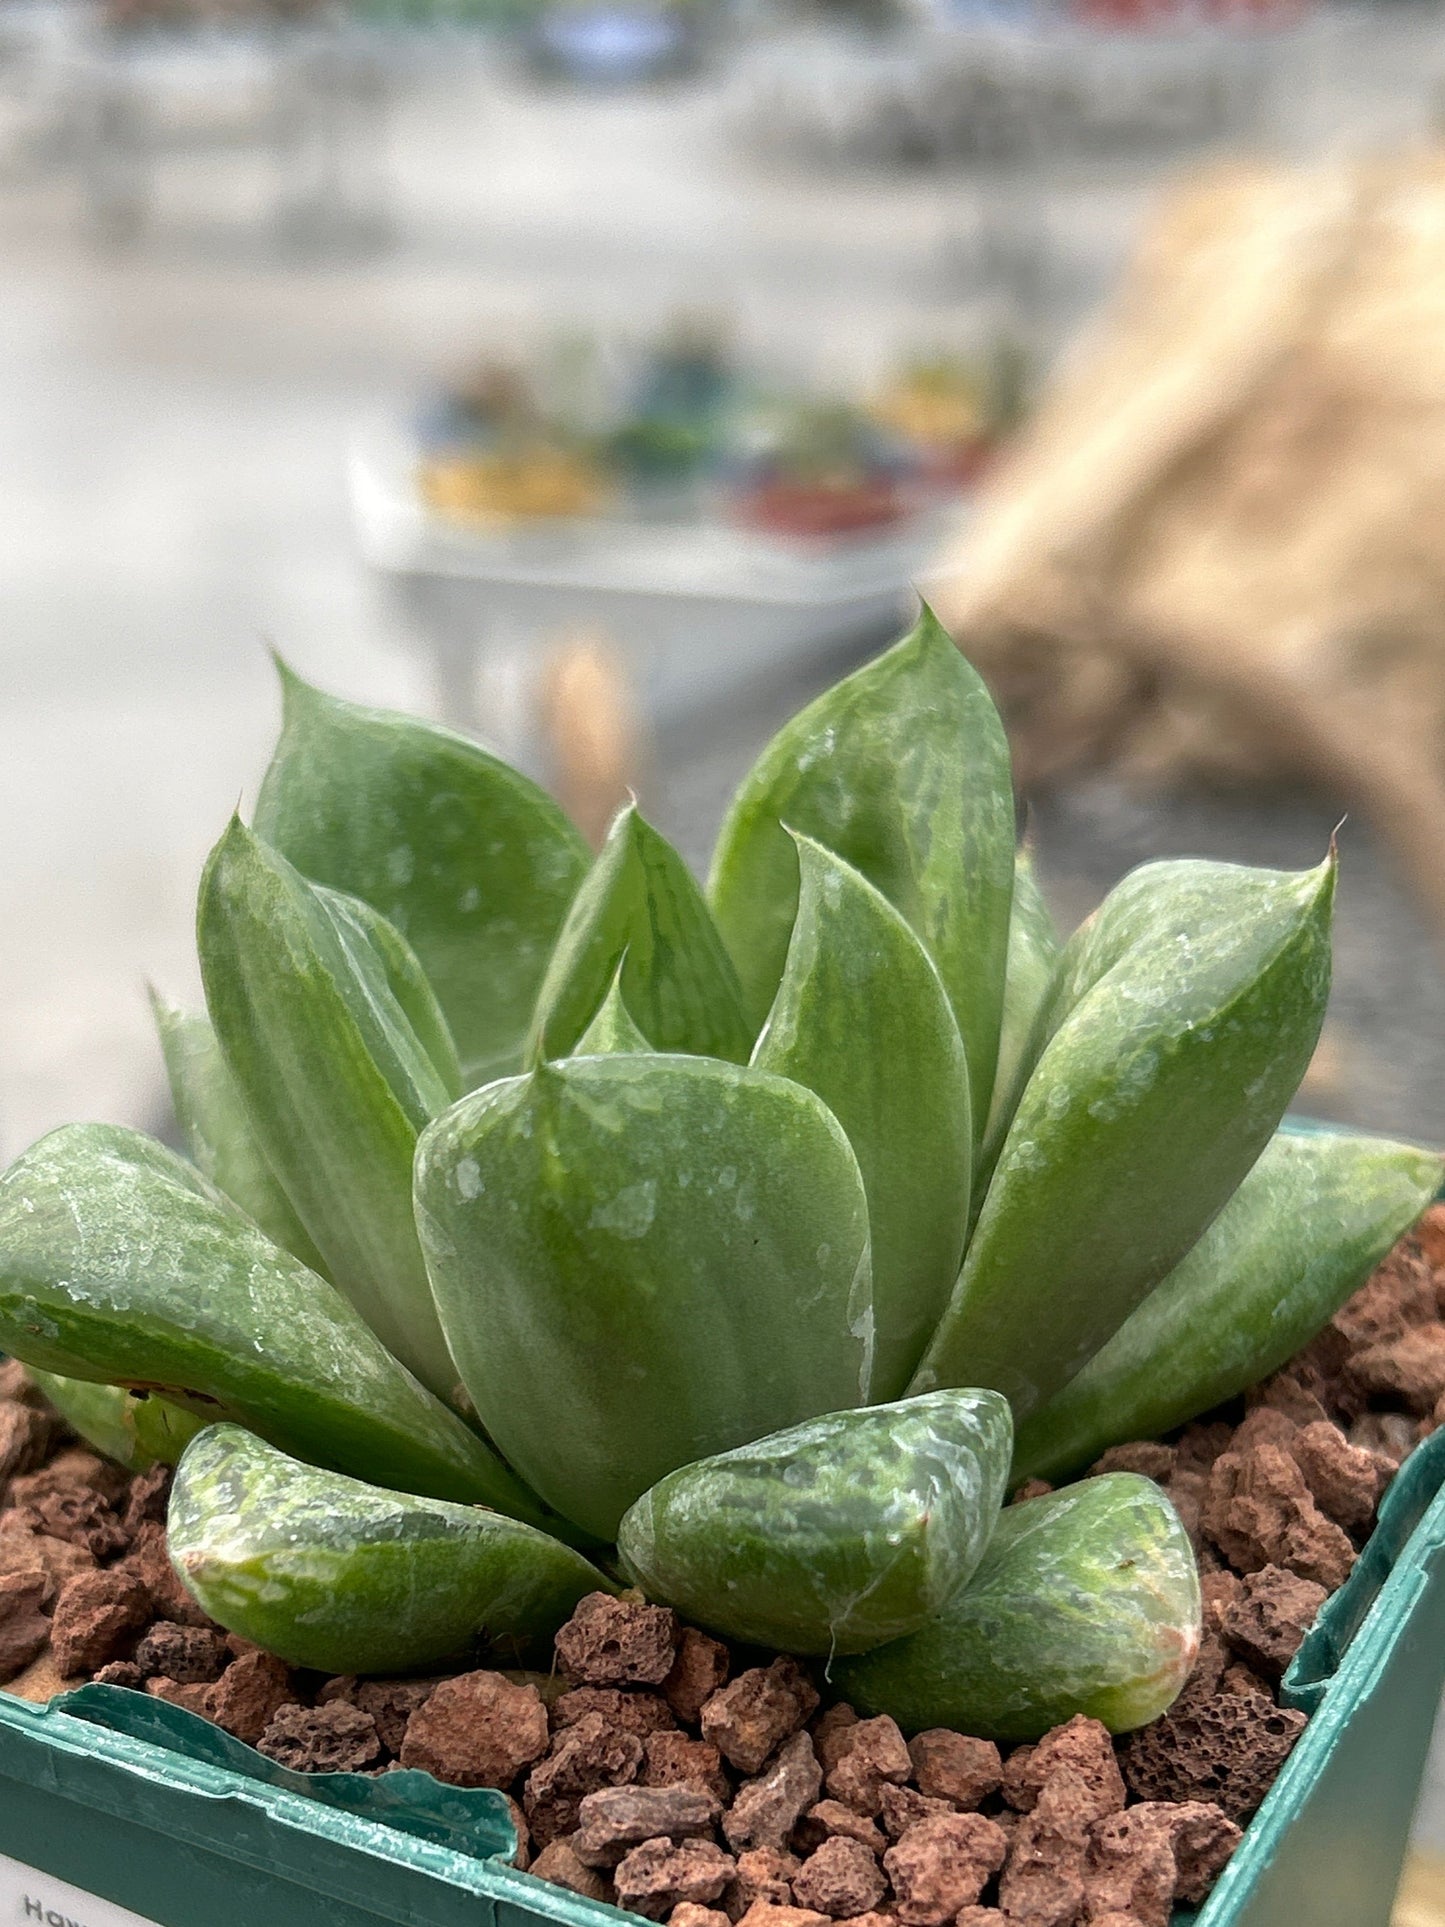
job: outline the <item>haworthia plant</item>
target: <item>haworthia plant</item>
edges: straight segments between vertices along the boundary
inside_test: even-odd
[[[292,1663],[336,1674],[412,1671],[484,1653],[512,1664],[545,1657],[550,1636],[583,1596],[611,1584],[586,1558],[535,1529],[491,1510],[391,1492],[299,1462],[233,1425],[210,1425],[184,1450],[173,1489],[168,1532],[170,1556],[179,1574],[212,1618]]]
[[[278,1247],[180,1157],[137,1131],[99,1124],[61,1127],[30,1148],[0,1181],[0,1348],[46,1370],[161,1394],[206,1418],[229,1417],[300,1456],[411,1491],[484,1503],[540,1518],[543,1511],[485,1443],[395,1361],[336,1290]]]
[[[77,1384],[56,1395],[129,1460],[154,1415],[225,1422],[190,1445],[173,1522],[191,1584],[221,1621],[309,1664],[400,1670],[492,1634],[544,1638],[580,1588],[621,1573],[725,1634],[828,1657],[841,1690],[916,1727],[955,1722],[1024,1739],[1081,1710],[1124,1728],[1160,1709],[1178,1685],[1199,1620],[1183,1529],[1157,1487],[1103,1479],[1000,1513],[1011,1413],[1016,1468],[1078,1469],[1113,1439],[1180,1423],[1270,1370],[1323,1323],[1427,1197],[1440,1165],[1408,1147],[1344,1139],[1302,1149],[1271,1139],[1315,1042],[1327,992],[1334,861],[1298,875],[1212,863],[1149,864],[1125,880],[1061,952],[1015,829],[1003,729],[979,679],[927,614],[905,640],[811,705],[765,748],[726,815],[705,895],[660,833],[629,807],[591,867],[579,836],[535,786],[456,736],[287,683],[285,725],[253,826],[226,829],[204,872],[198,919],[207,1018],[159,1013],[189,1163],[131,1131],[79,1125],[42,1140],[0,1182],[0,1348]],[[594,1572],[561,1542],[600,1545]]]
[[[1087,1466],[1112,1444],[1161,1435],[1200,1411],[1224,1402],[1284,1363],[1314,1335],[1433,1199],[1445,1174],[1439,1155],[1372,1138],[1278,1134],[1201,1240],[1068,1385],[1023,1426],[1016,1444],[1015,1477],[1056,1477]]]
[[[920,1629],[958,1594],[983,1555],[1004,1497],[1013,1438],[1008,1405],[997,1393],[942,1392],[907,1401],[818,1418],[753,1444],[680,1468],[643,1495],[624,1516],[617,1539],[628,1572],[640,1586],[696,1619],[747,1640],[804,1654],[856,1653]]]
[[[413,718],[348,704],[315,689],[283,667],[284,725],[257,802],[255,829],[312,880],[363,899],[395,926],[420,959],[451,1029],[468,1087],[517,1068],[536,993],[569,903],[588,866],[587,845],[554,801],[530,780],[460,736]]]
[[[890,1714],[907,1731],[938,1724],[995,1740],[1030,1740],[1079,1713],[1101,1720],[1113,1732],[1129,1731],[1157,1717],[1175,1698],[1196,1659],[1201,1636],[1200,1594],[1195,1557],[1187,1534],[1160,1487],[1137,1475],[1116,1472],[1005,1509],[974,1578],[922,1631],[853,1660],[839,1660],[832,1676],[838,1692],[865,1714]]]

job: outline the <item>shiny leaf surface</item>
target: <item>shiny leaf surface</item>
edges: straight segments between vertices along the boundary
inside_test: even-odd
[[[856,1161],[838,1124],[816,1096],[785,1079],[707,1059],[678,1056],[577,1057],[472,1094],[428,1128],[417,1151],[418,1220],[444,1328],[481,1421],[512,1465],[559,1511],[599,1537],[611,1537],[630,1502],[672,1469],[805,1419],[867,1400],[873,1346],[866,1205]]]
[[[1014,1477],[1056,1476],[1084,1468],[1112,1443],[1159,1436],[1271,1374],[1311,1340],[1434,1198],[1443,1174],[1439,1155],[1367,1137],[1276,1135],[1230,1202],[1192,1250],[1069,1385],[1021,1428]]]
[[[210,857],[202,880],[198,916],[200,959],[209,1015],[263,1153],[324,1258],[330,1275],[391,1352],[440,1396],[452,1398],[457,1382],[431,1299],[411,1212],[411,1170],[418,1131],[456,1095],[392,988],[398,971],[408,978],[407,1003],[424,1004],[428,994],[413,959],[408,970],[396,938],[383,953],[346,900],[317,887],[238,822],[233,822]]]
[[[1010,1398],[1017,1424],[1061,1390],[1194,1243],[1256,1161],[1303,1075],[1318,1036],[1329,989],[1333,858],[1313,872],[1284,873],[1202,862],[1148,864],[1123,881],[1066,949],[1049,1016],[1049,1039],[1023,1093],[996,1167],[956,1292],[913,1384],[915,1391],[950,1383],[991,1385]]]
[[[628,1010],[653,1049],[746,1061],[752,1040],[734,968],[692,875],[671,845],[631,805],[617,816],[593,867],[578,890],[546,971],[532,1024],[530,1050],[553,1059],[572,1054],[619,971]]]
[[[975,1129],[980,1131],[989,1108],[999,1039],[1014,863],[1014,815],[1006,739],[986,687],[927,609],[913,631],[898,645],[824,694],[783,728],[761,755],[733,798],[715,853],[708,891],[755,1023],[764,1021],[781,981],[798,899],[798,859],[788,830],[805,833],[852,865],[900,911],[930,954],[949,995],[968,1060]]]
[[[1201,1633],[1200,1593],[1193,1549],[1178,1516],[1158,1486],[1137,1475],[1118,1472],[1005,1509],[975,1577],[923,1631],[856,1659],[839,1661],[831,1676],[837,1692],[866,1715],[889,1714],[908,1732],[939,1725],[1001,1741],[1031,1741],[1079,1714],[1099,1719],[1116,1734],[1146,1724],[1167,1709],[1179,1692],[1197,1655]]]
[[[257,802],[256,829],[307,877],[365,900],[394,925],[420,960],[449,1023],[468,1087],[515,1069],[539,984],[566,910],[590,860],[584,841],[555,802],[529,779],[458,735],[408,716],[353,705],[317,691],[283,668],[284,727]]]
[[[406,1490],[494,1505],[518,1516],[542,1517],[536,1502],[478,1437],[396,1363],[338,1291],[276,1245],[186,1162],[153,1140],[123,1127],[94,1124],[62,1127],[31,1147],[0,1180],[0,1348],[43,1371],[155,1391],[210,1418],[231,1417],[299,1457]]]
[[[223,1626],[294,1664],[340,1674],[409,1671],[482,1656],[507,1664],[545,1656],[556,1631],[584,1595],[611,1586],[580,1554],[530,1526],[478,1507],[404,1495],[300,1463],[234,1426],[210,1426],[186,1449],[171,1493],[168,1544],[176,1571],[206,1612]]]
[[[908,1401],[822,1417],[671,1473],[629,1508],[617,1539],[628,1570],[648,1594],[727,1636],[793,1653],[858,1653],[919,1629],[945,1606],[978,1565],[1005,1495],[1012,1440],[1009,1406],[998,1394],[947,1391]]]
[[[972,1143],[967,1066],[955,1021],[938,973],[905,920],[857,871],[811,839],[799,836],[800,902],[782,983],[752,1059],[758,1068],[791,1078],[821,1096],[845,1131],[859,1162],[869,1207],[876,1338],[873,1389],[880,1400],[901,1395],[948,1301],[958,1274],[968,1217]]]

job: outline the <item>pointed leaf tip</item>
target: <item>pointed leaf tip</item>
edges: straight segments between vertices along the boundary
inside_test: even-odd
[[[1000,720],[983,682],[928,612],[901,641],[818,698],[779,731],[738,787],[719,836],[708,887],[715,915],[738,971],[753,1024],[762,1025],[781,981],[797,905],[797,853],[783,826],[806,832],[853,867],[895,907],[923,944],[944,982],[968,1058],[976,1133],[986,1117],[998,1045],[1013,868],[1014,814],[1007,745]]]
[[[745,1062],[753,1042],[734,968],[692,873],[668,840],[631,803],[618,812],[598,856],[572,903],[543,978],[529,1033],[529,1058],[570,1056],[604,1001],[612,979],[621,966],[629,1013],[650,1048]]]
[[[1334,871],[1282,872],[1214,862],[1181,861],[1146,864],[1124,879],[1064,951],[1045,1022],[1047,1040],[1019,1098],[956,1289],[915,1384],[986,1383],[1008,1394],[1019,1422],[1060,1392],[1194,1243],[1259,1158],[1307,1066],[1319,1034],[1330,983],[1329,915]]]
[[[555,801],[535,783],[463,736],[417,718],[362,706],[317,690],[283,666],[283,728],[256,804],[256,828],[306,877],[364,901],[396,927],[416,953],[447,1020],[467,1084],[476,1085],[519,1068],[528,1017],[562,920],[590,859],[585,843]]]

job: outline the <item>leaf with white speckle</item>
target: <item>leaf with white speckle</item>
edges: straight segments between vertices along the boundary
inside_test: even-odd
[[[1180,1691],[1197,1656],[1201,1635],[1201,1594],[1193,1548],[1173,1505],[1155,1483],[1137,1475],[1116,1472],[1004,1509],[979,1568],[943,1611],[918,1632],[854,1659],[840,1659],[831,1679],[835,1691],[867,1715],[889,1714],[908,1732],[940,1725],[999,1741],[1032,1741],[1078,1714],[1098,1719],[1116,1734],[1145,1725],[1165,1711]]]
[[[487,1433],[547,1502],[589,1531],[610,1538],[628,1504],[671,1469],[814,1415],[867,1400],[871,1362],[871,1290],[866,1203],[857,1163],[841,1128],[818,1096],[783,1078],[701,1057],[607,1055],[572,1058],[471,1094],[427,1129],[417,1150],[417,1215],[437,1303],[456,1363]]]
[[[72,1377],[157,1391],[210,1418],[232,1418],[301,1457],[406,1490],[483,1503],[542,1522],[546,1513],[486,1445],[393,1359],[337,1290],[271,1241],[185,1161],[152,1139],[117,1125],[65,1126],[39,1141],[0,1178],[0,1347],[35,1367]]]
[[[1064,1390],[1024,1425],[1019,1436],[1014,1477],[1056,1477],[1086,1467],[1112,1444],[1157,1437],[1240,1393],[1276,1370],[1312,1339],[1433,1200],[1442,1180],[1440,1155],[1385,1140],[1331,1133],[1312,1136],[1278,1133],[1204,1236]]]
[[[552,1637],[585,1594],[612,1589],[607,1579],[577,1552],[531,1526],[480,1507],[400,1494],[298,1462],[244,1431],[225,1424],[209,1427],[184,1452],[170,1497],[167,1540],[175,1568],[203,1609],[222,1626],[294,1664],[333,1674],[406,1672],[453,1662],[471,1665],[483,1648],[494,1664],[547,1663]]]
[[[917,1391],[949,1383],[990,1385],[1008,1395],[1020,1424],[1076,1375],[1203,1232],[1258,1158],[1304,1073],[1319,1033],[1330,982],[1330,923],[1335,871],[1333,854],[1318,869],[1297,874],[1206,862],[1151,863],[1126,878],[1067,946],[1046,1020],[1047,1041],[1026,1086],[1002,1148],[953,1299],[912,1386]]]
[[[415,718],[347,703],[313,688],[283,667],[284,728],[257,802],[256,829],[307,877],[365,900],[398,928],[420,959],[449,1023],[468,1088],[515,1069],[536,992],[568,905],[589,864],[587,845],[554,800],[529,779],[459,735]]]
[[[983,1555],[1005,1494],[1013,1436],[1008,1405],[997,1393],[951,1390],[857,1411],[830,1414],[675,1471],[635,1502],[622,1521],[617,1540],[628,1571],[648,1594],[726,1636],[795,1653],[855,1653],[918,1630],[939,1612],[969,1578]]]

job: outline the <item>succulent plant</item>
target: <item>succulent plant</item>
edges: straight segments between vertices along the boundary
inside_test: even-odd
[[[907,638],[803,710],[762,753],[726,815],[706,892],[635,806],[622,811],[595,860],[549,797],[475,745],[429,724],[336,701],[283,672],[284,728],[250,828],[233,820],[205,865],[197,917],[206,1017],[157,1008],[187,1158],[116,1125],[69,1125],[38,1142],[0,1180],[0,1344],[45,1374],[75,1426],[132,1463],[179,1455],[170,1530],[176,1568],[214,1617],[296,1662],[347,1671],[429,1667],[488,1642],[526,1651],[588,1590],[631,1582],[726,1634],[835,1660],[859,1705],[1023,1738],[1082,1708],[1122,1727],[1153,1717],[1181,1684],[1198,1634],[1198,1586],[1184,1530],[1157,1486],[1120,1476],[1002,1509],[1024,1472],[1075,1473],[1109,1444],[1178,1424],[1272,1369],[1319,1328],[1435,1192],[1439,1159],[1378,1140],[1276,1134],[1316,1042],[1328,990],[1335,855],[1299,875],[1201,861],[1146,864],[1062,947],[1017,844],[1006,741],[981,681],[927,613]]]

